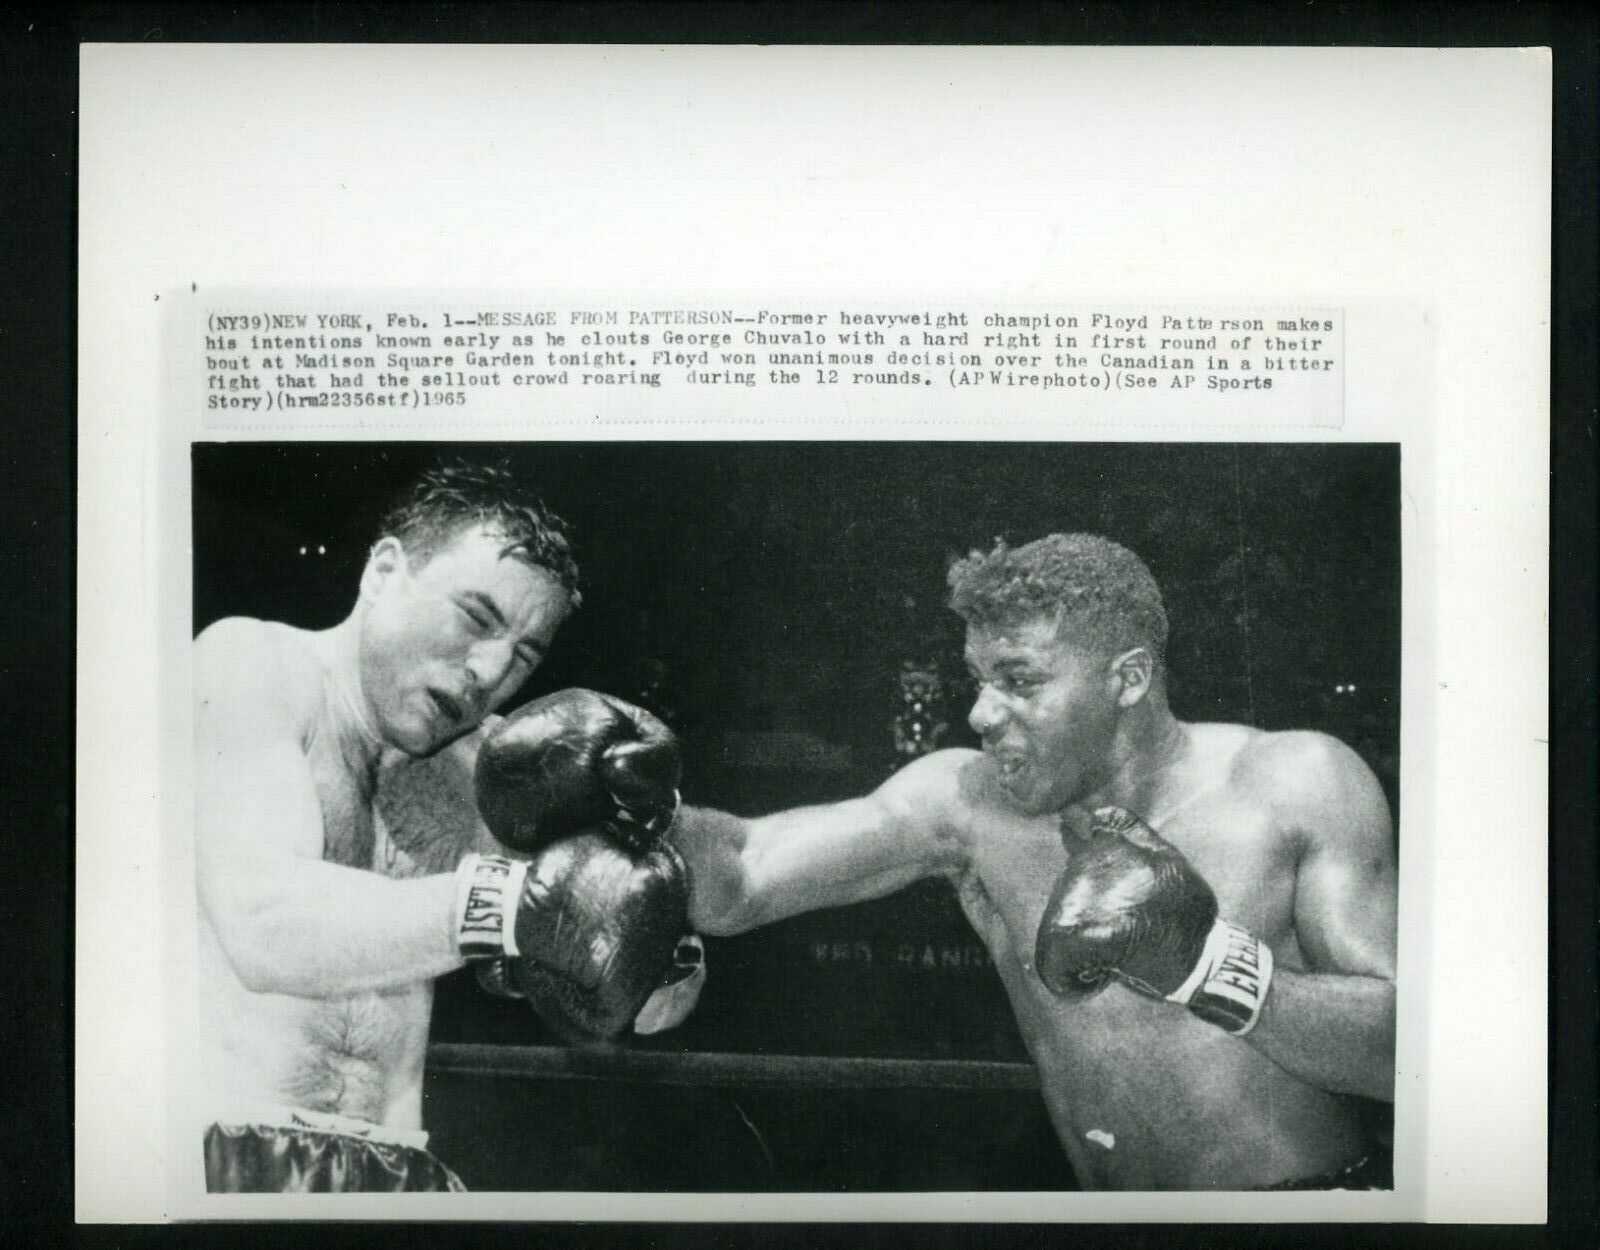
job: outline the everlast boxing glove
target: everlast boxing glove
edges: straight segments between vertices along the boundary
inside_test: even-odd
[[[568,689],[535,700],[500,722],[487,734],[476,761],[475,782],[479,811],[491,833],[507,847],[532,852],[577,830],[603,830],[635,851],[654,847],[665,834],[677,809],[681,761],[672,731],[651,714],[622,700],[584,689]]]
[[[652,1034],[678,1027],[692,1014],[707,978],[704,945],[699,935],[688,935],[680,938],[674,950],[671,962],[658,983],[634,1018],[633,1031],[643,1035]],[[512,968],[505,957],[477,961],[476,977],[481,988],[493,996],[510,999],[521,999],[525,996],[515,988]]]
[[[1058,996],[1093,993],[1114,976],[1140,992],[1184,1005],[1207,1021],[1236,1034],[1247,1033],[1257,1021],[1272,974],[1271,948],[1244,930],[1219,918],[1215,894],[1182,854],[1133,813],[1112,806],[1094,812],[1087,839],[1063,832],[1070,859],[1051,895],[1036,936],[1036,965],[1042,981]]]
[[[687,926],[688,872],[670,844],[637,855],[600,832],[581,832],[545,848],[526,863],[488,855],[468,855],[458,870],[457,937],[459,950],[468,961],[484,961],[479,978],[491,992],[527,999],[542,1019],[569,1042],[611,1039],[629,1028],[652,993],[668,979],[676,947]]]

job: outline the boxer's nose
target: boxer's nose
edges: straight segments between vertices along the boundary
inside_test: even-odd
[[[973,731],[981,737],[988,738],[1003,722],[1005,715],[1004,703],[992,686],[986,684],[981,686],[973,706],[968,715],[968,722]]]
[[[479,699],[487,699],[498,689],[509,673],[515,657],[514,648],[508,639],[478,641],[468,652],[466,666],[468,675],[474,688],[473,694]]]

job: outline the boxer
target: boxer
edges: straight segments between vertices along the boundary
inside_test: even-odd
[[[194,642],[201,1055],[210,1107],[203,1146],[210,1191],[460,1190],[461,1180],[427,1149],[420,1102],[434,978],[472,961],[491,990],[524,998],[565,1037],[586,1041],[672,1025],[692,1003],[675,996],[664,1008],[651,992],[681,979],[673,953],[686,921],[683,865],[661,842],[676,806],[677,750],[653,717],[598,695],[562,699],[559,716],[539,707],[494,725],[502,744],[480,786],[463,783],[486,737],[479,727],[524,684],[581,598],[566,526],[502,471],[461,466],[429,472],[381,527],[348,618],[322,632],[237,617],[212,624]],[[601,795],[562,785],[552,765],[531,792],[519,732],[534,724],[545,742],[583,739],[582,773],[605,777]],[[534,756],[547,764],[561,754],[545,745]],[[474,813],[480,796],[494,830]]]
[[[995,963],[1040,1076],[1049,1114],[1082,1186],[1111,1189],[1388,1188],[1387,1163],[1364,1138],[1355,1096],[1392,1101],[1395,1015],[1396,876],[1391,816],[1376,779],[1353,751],[1327,735],[1179,721],[1168,707],[1164,653],[1168,623],[1156,583],[1136,555],[1096,535],[1053,535],[1021,547],[973,554],[950,571],[951,605],[967,622],[966,658],[980,689],[968,718],[983,750],[943,750],[914,761],[867,797],[752,819],[687,808],[672,836],[691,869],[690,920],[708,934],[735,934],[809,910],[881,897],[923,877],[946,876]]]

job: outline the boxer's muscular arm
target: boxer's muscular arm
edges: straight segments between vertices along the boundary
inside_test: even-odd
[[[1265,748],[1264,774],[1279,797],[1278,806],[1305,840],[1295,879],[1294,928],[1308,968],[1301,972],[1278,965],[1259,1022],[1246,1039],[1294,1075],[1325,1089],[1393,1101],[1395,1031],[1396,870],[1392,827],[1386,800],[1369,769],[1352,750],[1324,735],[1295,734]]]
[[[690,920],[696,928],[715,935],[736,933],[811,910],[882,897],[922,878],[956,870],[966,859],[958,772],[976,753],[945,750],[907,765],[871,795],[839,803],[800,808],[750,820],[703,808],[685,809],[674,826],[673,840],[689,865],[691,885]]]
[[[209,629],[195,644],[196,720],[196,865],[200,908],[238,977],[252,991],[327,998],[399,986],[439,976],[461,965],[452,928],[455,884],[452,873],[399,881],[323,861],[322,810],[301,740],[305,724],[294,693],[301,688],[266,625],[234,620]]]

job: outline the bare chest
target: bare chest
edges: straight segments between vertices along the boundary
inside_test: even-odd
[[[989,947],[990,954],[1013,991],[1046,1005],[1050,1000],[1034,973],[1034,945],[1051,891],[1070,859],[1055,817],[1031,819],[994,812],[979,822],[968,868],[957,886],[964,912]],[[1188,809],[1161,831],[1217,893],[1219,915],[1264,937],[1293,962],[1298,962],[1298,947],[1294,942],[1294,847],[1273,824],[1271,813],[1225,797]]]
[[[425,982],[385,991],[318,1000],[294,1000],[283,1005],[287,1017],[253,1030],[259,1046],[278,1036],[278,1061],[257,1063],[257,1070],[273,1071],[277,1093],[293,1105],[391,1123],[413,1124],[420,1113],[417,1101],[431,1011],[432,985]],[[476,810],[455,769],[397,756],[364,775],[331,749],[310,756],[323,816],[325,861],[398,879],[453,871],[477,829]]]
[[[373,869],[393,877],[453,872],[463,855],[489,836],[478,819],[470,772],[452,752],[419,760],[401,756],[386,757],[378,771],[374,809],[376,829]]]
[[[968,871],[958,884],[964,911],[987,943],[1014,1010],[1021,1033],[1040,1070],[1047,1107],[1080,1176],[1104,1184],[1157,1185],[1196,1167],[1196,1139],[1205,1139],[1229,1113],[1240,1118],[1238,1141],[1255,1142],[1253,1090],[1273,1087],[1266,1103],[1281,1108],[1318,1095],[1286,1079],[1262,1056],[1179,1009],[1114,984],[1085,998],[1063,999],[1050,994],[1034,970],[1035,937],[1051,891],[1069,859],[1054,819],[1031,821],[997,817],[979,829]],[[1265,813],[1219,804],[1208,810],[1190,809],[1163,831],[1215,890],[1221,914],[1293,951],[1293,871],[1284,840]],[[1296,1150],[1295,1134],[1284,1134],[1271,1149]]]
[[[356,768],[334,747],[313,744],[309,759],[323,814],[324,860],[398,879],[452,871],[478,834],[479,825],[469,783],[453,760],[438,757],[418,761],[397,754],[383,758],[375,769]]]

